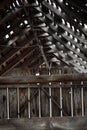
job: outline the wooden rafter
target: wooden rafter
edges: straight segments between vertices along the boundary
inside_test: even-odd
[[[81,26],[77,24],[72,17],[71,18],[69,13],[68,13],[66,8],[64,8],[64,6],[57,1],[58,5],[62,8],[67,15],[64,14],[60,14],[57,9],[53,8],[52,5],[48,4],[47,2],[43,2],[43,6],[44,5],[54,13],[59,16],[63,18],[74,26],[75,28],[80,30],[82,34],[83,33],[86,37],[87,36],[86,32],[80,27]]]
[[[30,51],[30,49],[26,49],[23,53],[22,51],[22,54],[21,54],[17,57],[5,67],[1,70],[0,75],[4,75],[5,74],[9,71],[15,67],[22,61],[24,62],[24,59],[30,56],[35,50],[35,48]]]

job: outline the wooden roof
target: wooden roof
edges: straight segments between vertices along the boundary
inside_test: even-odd
[[[87,0],[81,1],[83,0],[72,0],[74,1],[68,0],[5,0],[1,1],[0,2],[0,76],[2,76],[15,67],[20,66],[27,66],[30,68],[34,67],[38,67],[42,64],[45,63],[48,68],[50,67],[50,63],[51,63],[57,66],[62,66],[67,65],[65,66],[73,67],[77,72],[82,73],[87,73]]]

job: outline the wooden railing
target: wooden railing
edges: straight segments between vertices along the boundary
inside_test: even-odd
[[[86,101],[87,93],[87,85],[85,80],[85,82],[81,81],[82,82],[68,82],[64,83],[60,82],[52,83],[51,82],[44,84],[38,84],[40,83],[34,84],[27,84],[23,86],[22,84],[18,85],[5,85],[1,86],[0,84],[0,117],[9,119],[10,118],[25,118],[40,117],[38,118],[45,117],[55,117],[72,116],[70,117],[79,116],[86,116],[87,114],[87,105]]]

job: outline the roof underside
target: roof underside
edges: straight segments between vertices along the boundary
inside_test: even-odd
[[[38,67],[45,63],[48,68],[49,68],[51,64],[58,67],[62,66],[66,66],[73,67],[77,72],[82,73],[87,73],[87,0],[34,0],[2,0],[4,1],[0,1],[0,75],[3,75],[15,67],[20,66],[28,66],[29,68]]]

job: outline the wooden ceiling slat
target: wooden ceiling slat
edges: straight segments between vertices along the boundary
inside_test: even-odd
[[[71,13],[72,18],[75,18],[79,21],[85,23],[87,23],[86,16],[87,18],[87,14],[83,12],[80,11],[82,10],[81,8],[78,14],[77,10],[73,9],[72,11],[72,8],[70,6],[66,6],[63,2],[62,4],[63,8],[67,11],[65,12],[69,12],[70,15]]]
[[[67,43],[69,41],[78,48],[79,48],[81,52],[79,53],[81,54],[77,54],[80,56],[85,60],[87,61],[86,57],[87,55],[87,54],[84,50],[84,48],[80,47],[79,43],[75,43],[73,39],[71,39],[67,36],[63,36],[66,40],[67,38]],[[83,54],[83,55],[82,56],[82,54]]]
[[[87,13],[87,6],[86,8],[85,3],[83,6],[84,1],[81,2],[81,0],[77,1],[78,0],[65,0],[65,2],[67,2],[71,5],[80,10],[83,10],[83,12]]]
[[[37,59],[41,57],[41,54],[40,51],[38,50],[38,48],[30,56],[25,59],[24,62],[19,64],[19,67],[21,65],[21,67],[27,65],[27,66],[31,66],[32,62],[35,62],[37,58]],[[37,55],[37,56],[36,56]],[[35,61],[34,61],[35,60]]]
[[[28,34],[26,38],[26,34],[29,30],[27,32],[27,23],[25,26],[24,20],[27,19],[30,27],[29,27],[33,32],[35,38],[39,47],[39,52],[41,49],[41,51],[43,58],[41,58],[41,54],[36,57],[34,57],[30,60],[29,59],[30,62],[29,67],[35,66],[34,65],[39,67],[39,60],[41,61],[40,64],[44,61],[47,65],[50,61],[54,62],[50,59],[54,58],[60,60],[60,61],[68,66],[70,66],[74,60],[79,60],[80,56],[86,63],[87,52],[83,49],[82,49],[80,45],[76,43],[71,39],[67,36],[64,35],[65,31],[70,35],[70,34],[75,38],[77,38],[78,42],[79,44],[79,42],[84,45],[86,45],[86,38],[87,34],[83,27],[86,18],[83,16],[78,15],[75,11],[76,11],[82,7],[81,12],[81,14],[86,14],[87,11],[85,10],[84,6],[85,3],[77,7],[77,3],[81,3],[83,1],[77,1],[75,6],[75,0],[72,1],[66,0],[60,3],[58,0],[50,1],[42,1],[36,0],[40,3],[36,5],[35,1],[28,1],[28,5],[26,6],[25,2],[23,7],[22,5],[21,7],[21,2],[18,6],[15,2],[16,7],[13,7],[12,3],[10,3],[12,7],[10,14],[9,11],[7,13],[7,6],[4,10],[5,16],[4,13],[1,17],[0,26],[4,25],[2,26],[6,29],[4,31],[0,31],[1,33],[1,43],[5,44],[5,45],[9,44],[18,43],[20,42],[20,46],[23,43],[24,39],[23,37],[25,37],[25,44],[28,44],[27,40],[28,36]],[[1,53],[1,57],[0,61],[2,70],[0,72],[1,76],[2,75],[8,72],[8,71],[22,63],[27,58],[29,58],[33,56],[33,53],[37,54],[37,49],[33,48],[33,51],[31,47],[31,50],[30,48],[27,49],[23,47],[19,49],[16,48],[15,50],[11,48],[5,49],[3,49],[5,47],[3,47]],[[71,47],[66,44],[69,40],[75,47],[81,49],[80,53],[75,52],[75,50]],[[74,56],[68,56],[69,52],[71,52],[77,55],[77,59],[74,59]],[[43,41],[51,41],[52,45],[45,45],[46,43],[43,44]],[[58,10],[58,9],[53,6],[53,2],[54,3],[63,10],[59,11]],[[17,27],[17,25],[20,25],[21,21],[23,24],[23,28],[21,27]],[[73,6],[72,5],[76,8],[72,11],[69,7]],[[10,35],[10,33],[11,29],[12,30],[14,31],[14,35]],[[5,39],[4,39],[6,34],[9,34],[9,36],[9,38]],[[82,26],[78,24],[81,20],[83,21]],[[62,20],[64,19],[65,21],[65,25],[62,25]],[[67,22],[70,23],[70,28],[67,27]],[[71,30],[73,25],[75,27],[75,31]],[[11,24],[10,28],[6,28],[8,24]],[[69,6],[68,7],[65,3],[68,1]],[[85,35],[84,41],[81,35]],[[15,41],[14,39],[17,35],[17,39]],[[42,47],[44,48],[40,48],[39,44],[41,44],[41,47],[44,46]],[[17,53],[20,53],[17,58]],[[77,22],[73,20],[76,18]],[[55,48],[51,47],[55,45]],[[49,13],[49,10],[51,14],[47,14]],[[44,35],[44,34],[48,34],[49,35]],[[9,7],[8,5],[8,9],[10,9]],[[55,25],[57,25],[56,29]],[[58,44],[56,43],[60,43],[60,45]],[[77,31],[78,29],[79,33]],[[63,54],[61,52],[62,50]],[[40,55],[40,60],[39,58]],[[76,68],[75,64],[74,65]],[[81,66],[76,66],[79,67]],[[29,50],[30,49],[30,53]]]
[[[87,40],[82,38],[79,34],[78,36],[78,32],[72,31],[72,29],[66,27],[68,26],[61,24],[59,24],[60,27],[69,33],[73,36],[77,38],[81,43],[87,44]]]
[[[70,15],[68,11],[67,13],[67,9],[65,9],[63,5],[62,6],[62,2],[60,5],[58,1],[57,0],[58,5],[62,8],[67,15],[59,13],[57,9],[53,8],[52,5],[51,5],[48,3],[44,1],[43,4],[44,5],[54,13],[58,16],[63,18],[70,23],[72,24],[70,25],[72,25],[77,29],[79,29],[81,33],[83,33],[87,38],[87,33],[79,26],[81,25],[79,25],[74,21],[72,17],[69,17],[72,15]]]
[[[82,38],[80,34],[77,34],[79,33],[74,31],[74,33],[71,28],[69,28],[65,25],[61,24],[63,23],[57,23],[59,22],[55,19],[49,14],[49,18],[48,15],[44,13],[44,14],[46,17],[44,21],[44,23],[45,21],[47,25],[49,26],[53,21],[55,24],[56,24],[65,31],[66,31],[74,36],[78,39],[81,40],[79,41],[85,44],[87,44],[87,40]],[[50,19],[51,17],[51,23],[50,24],[47,22],[46,22],[47,18]],[[38,20],[43,20],[39,18]],[[62,18],[62,17],[61,16],[61,18]]]
[[[52,32],[51,34],[49,31],[48,34],[49,32],[51,36],[52,35],[53,38],[56,39],[56,40],[64,45],[66,49],[67,54],[69,52],[67,50],[71,51],[70,50],[78,55],[78,56],[87,61],[86,57],[83,55],[85,53],[81,54],[81,51],[79,55],[79,53],[75,53],[77,52],[70,47],[65,44],[64,43],[60,38],[57,38],[57,36],[53,36]],[[67,43],[69,41],[71,41],[72,44],[72,40],[70,39],[65,38],[67,39]],[[78,46],[79,45],[73,42],[73,44],[74,44],[79,48]],[[55,42],[56,47],[58,48],[57,44]]]

